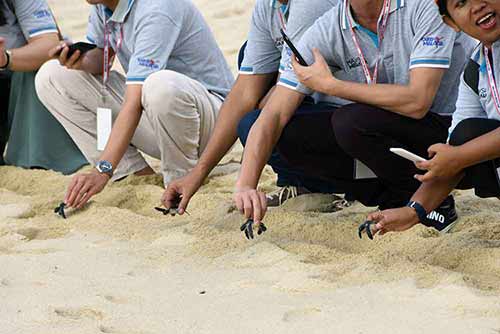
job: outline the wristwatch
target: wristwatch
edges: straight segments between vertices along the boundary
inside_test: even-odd
[[[429,225],[429,223],[427,219],[427,213],[424,207],[419,203],[414,201],[410,201],[406,206],[414,209],[415,210],[417,215],[420,222],[421,223],[426,226],[431,226],[433,225]]]
[[[99,173],[106,174],[111,178],[113,175],[114,170],[112,165],[109,161],[103,160],[99,161],[98,161],[95,167]]]
[[[8,69],[11,62],[11,52],[9,50],[5,50],[5,55],[7,60],[5,65],[0,67],[0,71],[3,71]]]

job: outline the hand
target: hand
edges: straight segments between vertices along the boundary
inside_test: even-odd
[[[5,67],[5,66],[7,63],[7,56],[5,52],[6,50],[5,45],[6,41],[5,39],[0,37],[0,67]]]
[[[326,61],[317,48],[313,48],[313,52],[315,61],[313,65],[309,66],[301,66],[292,54],[292,65],[299,81],[307,87],[315,91],[331,95],[330,90],[340,81],[334,77]]]
[[[241,189],[237,189],[233,196],[233,199],[239,211],[244,215],[246,219],[253,219],[254,223],[258,225],[262,222],[267,210],[267,201],[265,193],[256,190],[249,187],[246,187]]]
[[[82,70],[82,65],[83,57],[81,57],[81,52],[77,49],[70,58],[68,58],[69,46],[70,44],[66,41],[62,41],[59,45],[49,51],[50,58],[57,58],[62,66],[69,68],[67,69]]]
[[[435,144],[428,149],[429,155],[432,159],[425,162],[418,162],[414,164],[420,169],[428,171],[423,175],[415,175],[415,178],[421,182],[427,182],[442,178],[451,178],[459,174],[465,167],[461,160],[461,152],[459,146],[451,146],[447,144]]]
[[[161,199],[162,204],[167,208],[171,208],[176,201],[180,196],[181,199],[178,208],[178,212],[181,216],[186,210],[188,205],[191,198],[198,190],[202,186],[203,178],[196,174],[193,169],[193,171],[184,177],[173,181],[168,185]]]
[[[419,223],[419,220],[415,210],[409,207],[402,207],[404,208],[390,209],[369,214],[367,219],[376,223],[374,231],[372,231],[374,235],[378,233],[382,235],[388,232],[401,232],[410,229],[414,226]]]
[[[96,170],[93,171],[89,173],[78,174],[73,177],[71,182],[68,188],[64,201],[67,207],[73,207],[79,209],[83,207],[93,195],[100,193],[103,190],[110,178],[107,174],[100,173]]]

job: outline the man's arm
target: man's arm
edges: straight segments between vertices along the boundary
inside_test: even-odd
[[[11,56],[9,69],[16,72],[26,72],[38,70],[49,58],[49,50],[55,47],[58,42],[58,35],[55,33],[49,33],[41,35],[28,39],[28,44],[22,47],[10,50]],[[0,64],[5,63],[4,58],[4,40],[1,38],[0,43]]]

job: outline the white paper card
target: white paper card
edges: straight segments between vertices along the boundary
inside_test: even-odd
[[[364,179],[377,178],[377,177],[373,171],[368,167],[360,161],[356,160],[355,161],[355,179]]]
[[[112,110],[107,108],[98,108],[97,111],[97,148],[100,152],[104,150],[110,136],[112,127]]]

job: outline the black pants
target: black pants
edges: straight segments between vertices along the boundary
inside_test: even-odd
[[[446,141],[451,118],[429,113],[423,120],[415,120],[365,104],[352,104],[336,109],[332,108],[330,114],[314,115],[306,119],[294,117],[285,130],[280,141],[279,150],[290,163],[303,168],[306,172],[332,179],[351,180],[346,185],[355,198],[366,205],[377,205],[382,209],[404,206],[420,185],[413,177],[418,171],[413,163],[393,154],[388,150],[392,147],[401,147],[422,156],[427,156],[427,148],[433,144]],[[354,167],[353,159],[357,159],[365,164],[377,175],[377,179],[353,181]]]
[[[465,170],[465,177],[460,183],[457,188],[462,189],[470,189],[474,188],[476,195],[483,198],[500,196],[500,183],[497,170],[500,166],[500,158],[495,160],[487,161],[470,167]],[[459,123],[450,136],[450,145],[457,146],[462,145],[476,138],[495,130],[500,127],[500,121],[480,118],[470,118]]]
[[[8,117],[8,112],[10,91],[11,81],[10,75],[2,73],[0,73],[0,165],[4,165],[3,155],[8,138],[9,134]]]

